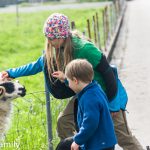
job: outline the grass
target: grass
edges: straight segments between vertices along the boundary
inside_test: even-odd
[[[47,11],[45,12],[41,12],[26,14],[25,13],[19,14],[19,26],[16,25],[16,14],[0,14],[0,50],[0,57],[1,55],[0,64],[0,71],[26,64],[30,62],[35,61],[41,55],[44,48],[45,38],[42,32],[43,24],[45,20],[53,11]],[[14,109],[12,115],[12,123],[5,140],[5,141],[1,143],[12,143],[16,142],[20,145],[19,150],[45,150],[47,147],[47,137],[46,116],[45,101],[44,84],[43,73],[36,74],[38,75],[27,77],[23,77],[19,79],[21,83],[25,85],[27,89],[27,95],[25,98],[21,98],[14,101]],[[87,31],[86,26],[86,18],[92,18],[96,11],[101,15],[101,9],[91,9],[73,10],[67,9],[69,10],[64,10],[58,11],[68,16],[70,20],[76,22],[76,28],[81,31]],[[55,147],[58,142],[58,138],[56,132],[56,125],[57,117],[59,113],[65,106],[67,100],[62,101],[54,99],[51,102],[53,129],[53,136],[54,138],[53,143]],[[6,147],[0,145],[2,150],[7,150],[18,149],[15,147],[13,148],[8,146]],[[38,93],[31,94],[35,92]],[[102,20],[102,18],[99,19]]]

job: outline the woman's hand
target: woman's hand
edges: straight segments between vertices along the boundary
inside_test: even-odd
[[[74,142],[73,142],[71,146],[71,150],[79,150],[79,145]]]
[[[4,71],[1,72],[1,77],[0,77],[4,82],[4,80],[8,80],[8,81],[13,79],[11,77],[10,79],[8,72]]]
[[[65,74],[61,71],[55,71],[57,72],[53,72],[52,75],[53,77],[57,78],[61,81],[64,82],[65,78]]]

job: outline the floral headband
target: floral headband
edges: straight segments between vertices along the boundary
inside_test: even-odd
[[[46,37],[51,40],[56,39],[63,38],[67,38],[70,34],[70,28],[69,24],[68,17],[62,14],[57,13],[53,13],[55,14],[50,15],[46,21],[44,25],[43,31]]]

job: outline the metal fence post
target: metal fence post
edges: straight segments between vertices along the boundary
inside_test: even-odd
[[[46,113],[47,117],[47,125],[48,139],[48,150],[53,150],[52,139],[53,138],[52,133],[52,119],[50,105],[50,94],[47,87],[46,83],[45,82],[45,87],[46,101],[46,111],[47,115]]]

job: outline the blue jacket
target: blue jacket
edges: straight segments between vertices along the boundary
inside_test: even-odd
[[[107,98],[100,86],[97,84],[98,83],[94,81],[91,83],[82,90],[78,95],[78,110],[77,119],[78,123],[79,131],[74,137],[74,141],[81,146],[82,144],[81,149],[86,150],[101,150],[106,148],[113,147],[116,143],[116,139],[113,125],[109,110],[107,103]]]
[[[10,77],[15,78],[23,76],[27,76],[36,74],[42,71],[44,72],[44,74],[47,86],[52,95],[56,98],[60,99],[70,97],[74,95],[73,91],[72,91],[64,85],[61,85],[61,87],[59,83],[58,83],[60,87],[56,86],[56,87],[52,88],[53,84],[51,86],[48,75],[47,76],[46,71],[44,65],[44,57],[43,55],[36,61],[23,66],[16,68],[8,69],[7,71]],[[125,110],[128,98],[127,95],[126,91],[120,81],[118,77],[117,69],[114,67],[113,66],[114,73],[117,81],[118,87],[118,91],[115,98],[111,101],[108,101],[108,103],[110,111],[115,112],[121,110],[119,109]],[[59,92],[64,95],[60,96]],[[62,89],[64,88],[65,90]],[[54,89],[56,88],[56,90]]]
[[[120,111],[120,109],[124,111],[125,109],[126,111],[126,105],[128,101],[128,97],[126,91],[118,77],[118,75],[117,68],[115,66],[111,65],[111,69],[112,68],[116,79],[117,85],[117,93],[115,97],[114,96],[113,100],[108,102],[109,108],[109,109],[111,112],[115,112]]]
[[[49,77],[46,64],[45,61],[44,56],[41,56],[37,61],[30,63],[26,65],[20,67],[7,70],[8,73],[10,77],[15,78],[23,76],[27,76],[36,74],[42,71],[43,71],[45,79],[45,82],[47,87],[49,91],[55,98],[60,99],[68,98],[74,95],[75,95],[74,91],[69,88],[69,87],[64,84],[66,83],[63,83],[55,78],[51,76]]]
[[[33,62],[26,65],[21,66],[21,67],[9,69],[7,71],[10,77],[15,78],[23,76],[27,76],[34,75],[40,72],[44,71],[44,56],[42,55],[38,60]]]

